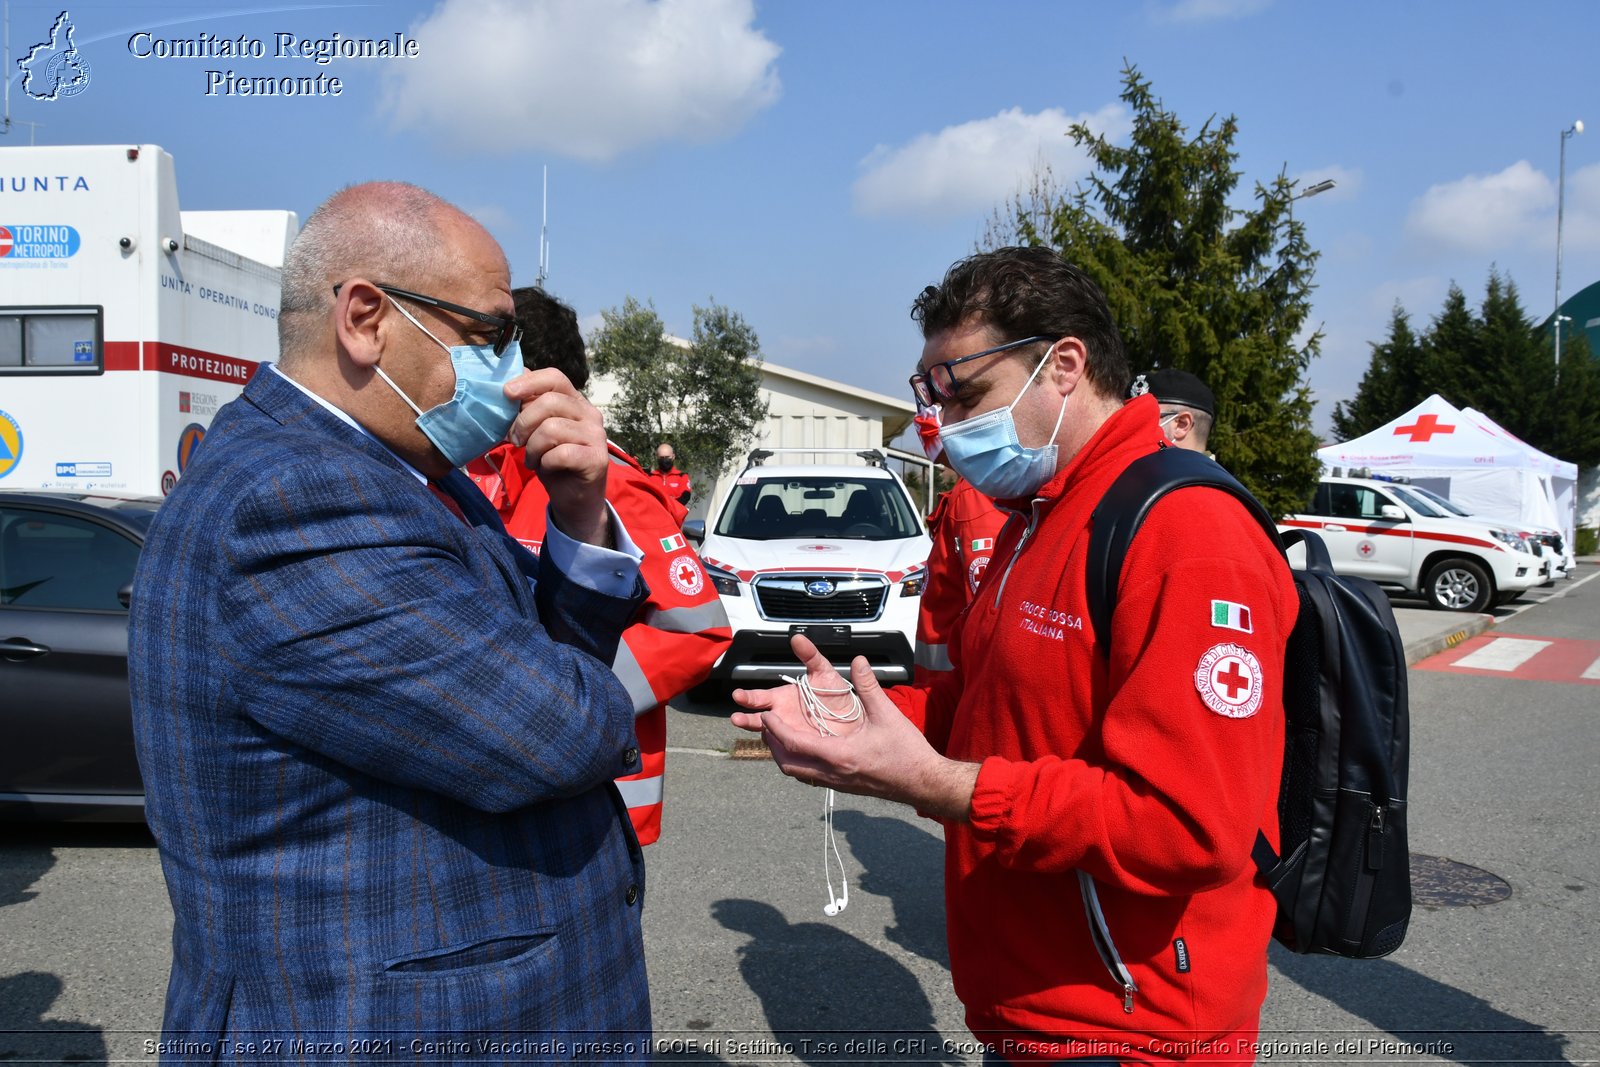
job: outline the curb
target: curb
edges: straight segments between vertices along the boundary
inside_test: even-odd
[[[1412,666],[1424,659],[1453,647],[1493,626],[1496,621],[1492,615],[1484,614],[1477,614],[1470,617],[1459,630],[1425,639],[1406,645],[1405,650],[1407,666]]]

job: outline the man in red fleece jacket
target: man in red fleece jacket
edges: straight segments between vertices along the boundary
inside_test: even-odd
[[[1266,953],[1275,907],[1250,858],[1258,829],[1277,844],[1276,802],[1283,747],[1283,646],[1298,609],[1292,579],[1276,548],[1238,501],[1205,486],[1174,491],[1154,506],[1125,558],[1108,649],[1100,649],[1087,618],[1085,571],[1091,512],[1113,480],[1135,459],[1164,446],[1157,403],[1148,395],[1123,404],[1132,374],[1103,295],[1082,273],[1048,249],[1007,248],[965,259],[914,302],[926,343],[912,385],[920,403],[943,403],[942,443],[955,470],[1017,516],[1000,540],[983,587],[950,641],[953,671],[932,685],[880,690],[863,658],[850,671],[866,712],[854,730],[824,737],[805,721],[796,687],[739,692],[735,726],[763,732],[783,772],[808,783],[908,803],[945,823],[948,935],[953,979],[973,1031],[990,1044],[995,1063],[1076,1060],[1250,1062],[1266,985]],[[802,636],[794,641],[816,689],[839,686],[838,677]]]

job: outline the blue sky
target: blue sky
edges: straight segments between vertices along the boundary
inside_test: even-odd
[[[1541,318],[1552,305],[1559,132],[1586,117],[1594,129],[1567,142],[1564,296],[1600,278],[1600,96],[1582,46],[1600,22],[1593,3],[1288,3],[1283,0],[1131,0],[1127,3],[918,0],[433,0],[360,5],[15,1],[10,4],[13,62],[68,9],[92,84],[71,99],[31,101],[11,83],[12,119],[37,122],[36,143],[157,143],[174,155],[184,209],[312,208],[338,186],[377,177],[416,181],[477,214],[504,244],[518,285],[537,273],[541,167],[550,171],[551,289],[590,322],[629,295],[653,303],[673,332],[688,333],[692,304],[720,301],[747,317],[770,360],[899,397],[921,344],[906,311],[914,294],[975,246],[991,213],[1045,157],[1067,182],[1087,172],[1063,131],[1079,118],[1119,139],[1129,120],[1117,97],[1123,60],[1136,64],[1191,129],[1215,115],[1237,115],[1243,188],[1283,170],[1308,182],[1334,177],[1337,189],[1296,206],[1322,256],[1312,318],[1327,334],[1311,375],[1322,429],[1334,401],[1351,396],[1397,297],[1420,325],[1436,312],[1452,278],[1477,302],[1491,264],[1508,273]],[[416,59],[312,61],[272,56],[277,32],[300,38],[414,36]],[[340,97],[208,97],[206,70],[252,77],[331,74],[345,83]],[[141,30],[158,39],[247,36],[264,41],[266,58],[136,58],[128,39]],[[5,143],[28,144],[30,127],[15,125]]]

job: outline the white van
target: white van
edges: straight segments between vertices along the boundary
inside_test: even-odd
[[[711,679],[736,683],[771,682],[803,671],[789,646],[790,635],[804,632],[846,677],[853,655],[865,656],[883,685],[911,681],[916,629],[931,542],[913,499],[878,450],[824,449],[758,449],[719,508],[711,528],[698,520],[685,524],[685,534],[699,542],[702,561],[721,598],[733,630],[733,643],[713,669]],[[837,453],[838,464],[770,465],[765,462],[781,452]]]
[[[1402,483],[1371,478],[1323,477],[1308,509],[1280,520],[1279,529],[1305,528],[1318,531],[1327,545],[1336,572],[1363,577],[1385,587],[1425,597],[1435,608],[1480,612],[1543,583],[1548,565],[1536,555],[1520,532],[1496,523],[1451,515]]]
[[[0,147],[0,488],[153,496],[169,492],[199,446],[218,407],[237,396],[263,360],[276,360],[281,263],[299,223],[289,211],[180,211],[173,157],[155,145]]]

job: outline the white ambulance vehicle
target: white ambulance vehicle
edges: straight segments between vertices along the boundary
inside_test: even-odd
[[[281,263],[299,223],[290,211],[181,211],[173,159],[158,146],[0,147],[0,490],[47,490],[94,494],[159,496],[170,491],[201,443],[218,407],[237,396],[262,361],[276,359]]]

